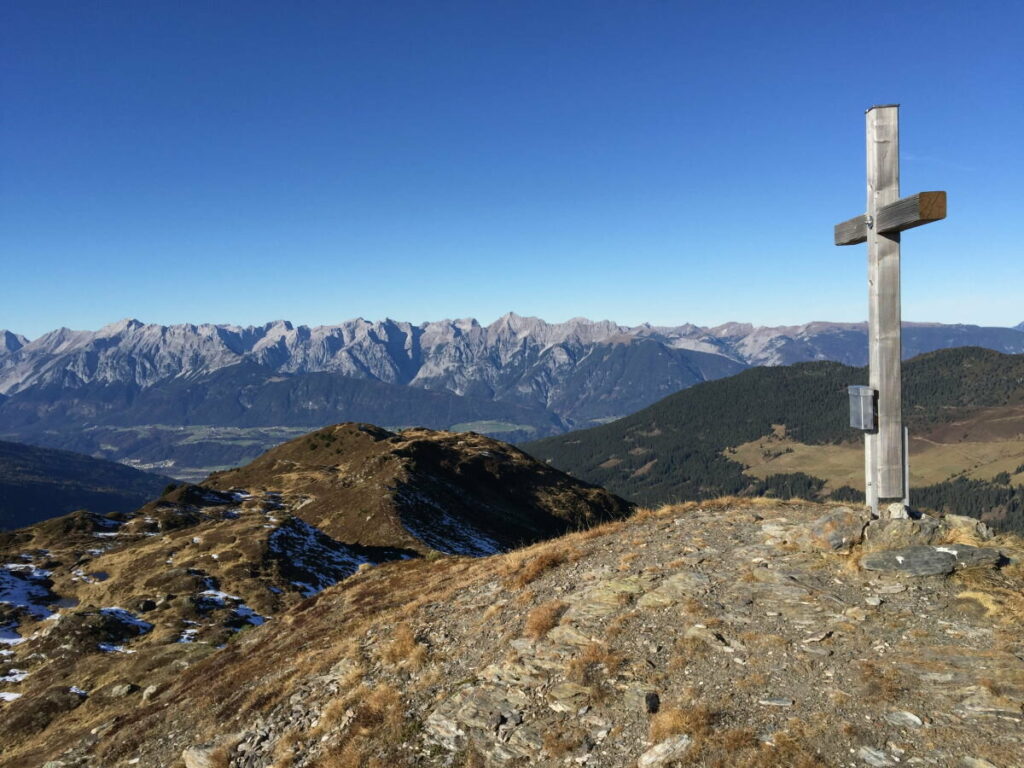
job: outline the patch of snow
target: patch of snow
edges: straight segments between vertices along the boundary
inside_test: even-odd
[[[276,594],[282,594],[283,590],[277,587],[272,585],[268,585],[268,589],[271,593]]]
[[[356,550],[328,536],[317,528],[294,516],[287,521],[268,537],[268,553],[280,561],[285,572],[290,578],[291,585],[297,587],[304,597],[309,597],[351,575],[362,565],[373,561]]]
[[[10,692],[6,692],[0,691],[0,701],[4,701],[8,702],[13,701],[21,697],[23,695],[19,693]]]
[[[7,605],[24,608],[30,615],[39,620],[47,618],[52,612],[44,605],[54,597],[49,589],[50,584],[49,580],[50,572],[28,564],[18,563],[8,563],[0,567],[0,605]],[[2,642],[2,631],[0,631],[0,642]]]
[[[30,675],[27,671],[12,668],[5,674],[0,676],[0,683],[19,683]]]
[[[176,642],[179,643],[191,643],[195,642],[195,638],[198,633],[198,630],[193,628],[183,630]]]
[[[210,555],[211,558],[215,560],[219,560],[219,555],[220,554],[214,553]]]
[[[26,638],[21,637],[16,631],[17,626],[14,622],[4,625],[0,625],[0,645],[14,646],[24,642]],[[3,651],[4,655],[10,655],[11,651]]]
[[[118,653],[131,654],[136,652],[133,650],[127,649],[123,646],[106,643],[101,643],[97,646],[99,650],[105,653]]]
[[[252,625],[259,626],[265,623],[267,619],[257,613],[246,605],[242,604],[235,609],[234,613],[237,618],[243,620]]]
[[[125,609],[117,607],[108,607],[99,609],[102,614],[113,617],[122,623],[135,627],[140,635],[150,632],[153,628],[152,624],[142,620],[130,612]]]
[[[447,554],[479,557],[493,555],[507,550],[500,543],[472,525],[451,515],[447,510],[432,499],[414,491],[404,490],[400,495],[401,500],[417,505],[415,520],[408,514],[401,515],[402,526],[411,534],[434,549]]]
[[[118,532],[94,532],[92,535],[97,538],[113,538],[118,536]]]
[[[195,535],[192,539],[192,543],[195,544],[200,544],[201,542],[201,538]]]
[[[241,601],[240,597],[232,595],[217,589],[206,589],[199,593],[200,597],[206,598],[213,602],[217,603],[222,607],[225,605],[224,600]]]
[[[70,686],[68,690],[71,693],[84,697],[88,696],[88,693],[84,690],[76,686]]]

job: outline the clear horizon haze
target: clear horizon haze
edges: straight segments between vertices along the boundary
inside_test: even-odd
[[[1021,180],[1024,176],[1024,3],[1008,2],[723,3],[640,0],[400,1],[395,2],[7,3],[0,12],[0,326],[33,338],[58,326],[93,330],[125,316],[162,324],[214,322],[253,325],[280,318],[307,325],[333,324],[355,317],[412,321],[474,316],[485,324],[510,311],[555,322],[579,316],[622,323],[795,325],[813,320],[862,321],[867,312],[866,247],[834,247],[832,225],[864,212],[864,109],[876,103],[901,103],[901,192],[948,190],[949,218],[903,235],[903,319],[1012,327],[1024,320]]]

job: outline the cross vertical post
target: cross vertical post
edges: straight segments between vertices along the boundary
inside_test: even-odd
[[[899,200],[899,133],[897,105],[875,106],[866,112],[867,163],[867,230],[869,289],[869,386],[876,390],[878,401],[878,431],[866,437],[874,443],[871,451],[875,460],[872,496],[881,499],[902,499],[904,495],[904,476],[901,369],[900,233],[880,234],[876,225],[881,207]]]
[[[880,500],[909,502],[909,438],[902,424],[900,246],[902,231],[946,218],[946,193],[942,191],[922,192],[903,198],[899,197],[899,147],[898,104],[870,107],[866,114],[867,184],[867,213],[835,225],[834,234],[835,245],[850,245],[866,242],[868,246],[869,319],[868,326],[869,365],[869,387],[851,386],[851,425],[865,431],[865,498],[877,516]]]

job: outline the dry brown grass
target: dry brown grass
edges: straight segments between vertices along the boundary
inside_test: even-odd
[[[341,737],[341,743],[318,763],[318,768],[388,768],[396,763],[397,754],[389,752],[399,748],[403,741],[404,730],[406,726],[403,702],[400,693],[392,686],[383,683],[375,687],[360,686],[342,700],[344,707],[352,710],[349,727]],[[380,754],[382,746],[386,754]]]
[[[622,555],[619,559],[617,566],[617,570],[620,572],[628,571],[631,567],[633,562],[638,558],[639,553],[631,552]]]
[[[557,759],[565,756],[580,747],[585,737],[584,731],[576,726],[563,729],[551,729],[546,732],[543,741],[543,747],[550,757]]]
[[[622,664],[624,660],[622,656],[611,651],[606,645],[599,643],[592,643],[582,649],[579,655],[571,659],[566,667],[566,677],[569,681],[574,682],[589,688],[591,700],[596,703],[603,702],[609,694],[607,678],[614,673]]]
[[[509,574],[509,580],[512,586],[521,589],[535,580],[548,571],[566,562],[567,554],[559,548],[552,547],[543,550],[535,555],[518,563],[509,561],[515,564],[514,569]]]
[[[985,568],[969,568],[955,573],[953,578],[966,589],[957,595],[958,600],[972,600],[985,610],[985,615],[1003,622],[1018,625],[1024,624],[1024,563],[1016,562],[997,571]]]
[[[227,738],[216,746],[209,756],[210,768],[229,768],[232,754],[235,749],[242,740],[242,736],[238,735]]]
[[[289,730],[280,737],[275,745],[273,753],[273,758],[274,762],[271,768],[290,768],[293,764],[297,756],[297,748],[300,741],[300,736],[297,730]]]
[[[675,735],[684,733],[695,739],[706,737],[710,731],[714,719],[710,710],[702,704],[686,707],[672,707],[663,709],[656,714],[652,716],[649,728],[649,740],[653,743],[657,743]]]
[[[551,600],[540,605],[529,612],[525,621],[523,635],[532,639],[538,640],[546,636],[548,632],[557,625],[561,617],[569,607],[567,603],[559,600]]]
[[[673,652],[669,662],[669,670],[673,672],[682,672],[693,660],[702,658],[710,651],[706,642],[699,638],[682,636],[677,638],[673,645]]]
[[[906,689],[902,676],[898,670],[875,661],[863,661],[859,663],[860,681],[863,695],[869,700],[890,703],[895,702]]]
[[[422,643],[418,642],[412,629],[403,622],[396,627],[392,641],[383,649],[382,658],[386,663],[411,669],[418,669],[422,667],[427,657],[427,649]]]

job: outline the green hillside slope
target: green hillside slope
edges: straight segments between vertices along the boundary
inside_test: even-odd
[[[846,386],[867,383],[867,370],[825,362],[752,369],[730,378],[704,383],[670,396],[648,408],[604,426],[529,443],[524,448],[538,458],[639,503],[649,505],[730,494],[818,496],[824,485],[823,479],[799,473],[753,478],[743,473],[744,465],[723,455],[723,451],[773,433],[775,425],[784,425],[788,437],[803,444],[822,445],[857,441],[861,435],[848,427]],[[978,348],[960,348],[929,353],[906,363],[904,377],[905,416],[912,432],[926,432],[970,417],[986,409],[1024,404],[1024,356],[1006,355]],[[997,495],[1000,501],[1019,511],[1024,493],[1005,483]],[[928,500],[934,506],[942,506],[944,490],[929,489]],[[853,496],[846,488],[839,495]],[[957,485],[958,498],[965,489]]]

